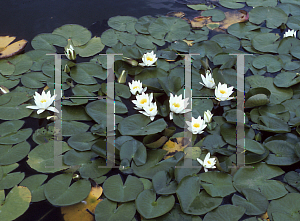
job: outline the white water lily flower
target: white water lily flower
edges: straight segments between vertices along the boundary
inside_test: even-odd
[[[172,121],[173,117],[173,113],[180,114],[185,113],[192,110],[189,109],[185,109],[189,103],[188,102],[188,98],[184,99],[182,99],[182,95],[179,96],[175,95],[175,98],[171,92],[170,94],[170,98],[169,102],[170,110],[170,118]]]
[[[145,106],[149,106],[152,101],[153,97],[153,96],[152,92],[150,95],[146,94],[143,92],[141,95],[137,94],[136,96],[136,100],[131,101],[136,105],[135,109],[139,110],[144,109]]]
[[[34,99],[36,106],[26,106],[26,108],[34,109],[38,109],[37,114],[39,114],[47,110],[59,113],[59,111],[54,107],[49,106],[53,103],[54,99],[55,101],[56,93],[55,95],[51,97],[50,91],[47,92],[47,95],[44,90],[41,95],[39,93],[35,92]]]
[[[191,122],[187,121],[186,120],[186,124],[190,127],[186,128],[194,134],[201,134],[205,131],[203,131],[206,127],[208,125],[206,125],[204,120],[200,118],[202,117],[200,115],[197,119],[193,117],[192,116],[192,120]]]
[[[76,53],[73,46],[70,44],[66,47],[65,48],[66,51],[65,52],[66,57],[70,60],[75,60],[76,58]]]
[[[139,79],[138,81],[133,80],[131,84],[130,82],[128,83],[131,93],[134,95],[136,95],[137,91],[140,95],[141,94],[147,90],[147,88],[146,86],[143,90],[142,83],[142,81],[141,83]]]
[[[156,54],[155,55],[153,51],[151,52],[147,52],[147,53],[143,55],[142,59],[143,63],[139,63],[139,65],[144,66],[156,66],[153,64],[157,61]]]
[[[212,75],[210,71],[208,69],[206,72],[206,77],[204,77],[201,73],[201,76],[203,83],[199,82],[199,83],[208,88],[213,89],[216,87],[214,80],[212,77]]]
[[[204,112],[204,119],[205,123],[209,123],[213,120],[212,119],[213,114],[208,110]]]
[[[216,165],[216,159],[214,158],[210,158],[210,153],[209,151],[205,157],[204,161],[203,161],[199,158],[197,158],[197,160],[204,168],[205,172],[207,172],[209,168],[216,168],[215,163]]]
[[[296,35],[297,31],[293,30],[289,30],[285,32],[283,38],[291,36],[291,37],[295,37],[296,39]]]
[[[158,112],[157,110],[157,106],[155,102],[154,103],[150,103],[150,105],[148,106],[144,106],[144,110],[146,111],[138,111],[141,113],[149,117],[150,117],[151,121],[153,121]]]
[[[221,101],[230,100],[235,98],[233,97],[229,97],[233,92],[233,86],[228,88],[227,89],[227,84],[221,84],[220,81],[218,85],[215,89],[215,92],[216,100]]]

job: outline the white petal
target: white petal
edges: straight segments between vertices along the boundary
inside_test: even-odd
[[[207,172],[208,172],[208,169],[204,167],[204,171]]]
[[[58,113],[60,112],[54,107],[48,107],[47,110],[52,111]]]
[[[45,109],[39,109],[37,112],[37,114],[39,114],[45,111]]]
[[[26,106],[26,108],[35,109],[41,109],[37,106]]]
[[[201,159],[197,158],[197,161],[202,165],[203,165],[203,161]]]

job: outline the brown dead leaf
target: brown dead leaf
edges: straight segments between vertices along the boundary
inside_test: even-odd
[[[185,16],[185,13],[183,12],[178,12],[172,11],[174,12],[170,12],[165,15],[168,17],[176,17],[181,18]]]
[[[268,218],[268,213],[267,212],[262,215],[261,216],[262,219],[267,219],[265,220],[270,221],[269,216]]]
[[[90,193],[86,199],[81,202],[74,205],[69,206],[61,207],[61,212],[65,221],[94,221],[94,217],[88,212],[85,210],[87,209],[93,213],[95,212],[95,209],[97,205],[103,199],[99,199],[102,194],[103,190],[101,186],[97,186],[99,187],[93,187],[90,192]]]
[[[237,11],[225,12],[225,19],[222,21],[218,22],[214,22],[211,20],[211,16],[206,17],[202,16],[195,17],[195,18],[191,20],[191,24],[193,28],[201,28],[205,26],[212,30],[213,29],[219,28],[225,30],[231,25],[235,23],[243,22],[248,20],[249,16],[247,12],[243,10],[241,10]]]
[[[23,39],[16,42],[12,44],[9,44],[16,39],[15,38],[15,37],[4,36],[0,36],[0,59],[10,57],[18,53],[23,50],[27,43],[27,41]]]
[[[175,140],[174,142],[170,140],[164,144],[163,148],[161,148],[169,152],[165,155],[164,159],[169,159],[167,158],[173,157],[173,156],[176,152],[183,151],[184,151],[184,148],[188,146],[190,144],[191,140],[189,138],[179,137],[180,138],[175,138]]]

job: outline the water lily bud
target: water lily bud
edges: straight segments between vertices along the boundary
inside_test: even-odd
[[[78,181],[80,179],[80,175],[78,174],[73,174],[73,178],[72,176],[73,180]]]
[[[260,132],[255,135],[255,140],[258,142],[260,142],[262,138],[261,133]]]
[[[66,73],[70,73],[70,69],[68,65],[66,64],[63,71]]]
[[[137,66],[138,64],[139,63],[135,60],[131,58],[125,57],[124,56],[122,60],[132,65],[133,66]]]
[[[126,82],[127,75],[127,71],[125,70],[123,70],[118,79],[118,83],[122,84]]]
[[[56,116],[49,116],[45,119],[49,120],[54,121],[58,119],[58,117]]]
[[[10,92],[9,89],[2,85],[0,85],[0,94],[5,94]]]
[[[71,39],[68,39],[68,44],[65,48],[65,54],[69,60],[75,60],[76,58],[76,53],[73,46]]]

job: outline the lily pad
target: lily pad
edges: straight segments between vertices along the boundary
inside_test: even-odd
[[[134,17],[128,16],[114,16],[116,17],[111,17],[108,21],[108,25],[112,28],[119,31],[126,31],[126,28],[127,24],[138,20]]]
[[[102,44],[100,37],[93,37],[92,39],[88,41],[85,45],[75,47],[74,50],[82,57],[89,57],[94,55],[100,52],[104,49],[105,45]]]
[[[126,180],[124,184],[120,176],[121,175],[115,175],[110,177],[104,182],[103,187],[104,195],[110,200],[118,202],[122,202],[122,203],[131,201],[136,200],[137,197],[144,189],[143,183],[136,177],[132,176],[129,175]]]
[[[252,189],[243,189],[242,192],[245,195],[246,199],[245,199],[242,197],[235,194],[232,198],[233,205],[245,207],[246,211],[245,213],[248,215],[259,215],[265,213],[267,209],[269,204],[268,201],[264,195],[257,191]]]
[[[269,53],[271,52],[276,53],[277,51],[278,46],[280,42],[281,41],[276,41],[281,37],[272,33],[262,33],[260,34],[255,35],[251,41],[254,48],[259,51],[263,52],[267,52]]]
[[[31,194],[28,188],[27,187],[19,186],[15,186],[8,194],[5,199],[5,195],[3,190],[0,191],[1,204],[0,209],[0,219],[4,221],[7,221],[14,220],[23,214],[29,207],[29,205],[31,201]]]
[[[200,178],[196,176],[187,176],[182,179],[177,188],[176,193],[179,200],[182,211],[187,214],[198,215],[202,215],[218,207],[222,202],[223,198],[219,197],[214,198],[209,195],[205,190],[200,191]]]
[[[11,145],[0,145],[0,165],[7,165],[15,163],[21,160],[25,157],[26,157],[30,150],[30,146],[28,142],[24,141],[22,142],[17,144],[12,147]]]
[[[243,206],[227,205],[223,205],[212,211],[206,214],[203,220],[204,221],[214,220],[215,221],[239,221],[245,212],[245,208],[241,207]]]
[[[244,4],[239,2],[244,2],[247,0],[220,0],[219,3],[224,7],[232,9],[237,9],[242,8],[246,5]]]
[[[170,174],[165,171],[160,171],[154,175],[152,179],[154,189],[157,194],[164,195],[174,194],[177,188],[177,182],[175,181],[171,181],[171,179]]]
[[[163,215],[170,211],[173,207],[175,203],[175,198],[173,195],[165,196],[160,196],[157,200],[156,197],[156,193],[151,190],[147,189],[140,193],[137,198],[135,202],[136,202],[136,206],[137,210],[144,218],[149,219],[158,217]]]
[[[37,174],[26,178],[20,184],[20,186],[24,186],[28,188],[30,190],[32,197],[31,202],[38,202],[46,199],[44,193],[44,189],[45,185],[43,185],[43,184],[48,177],[48,175],[41,174]]]
[[[109,220],[131,220],[133,219],[136,212],[136,209],[133,202],[125,203],[119,206],[116,202],[113,202],[108,199],[105,199],[99,203],[98,204],[95,210],[95,217],[96,221]]]
[[[30,73],[23,74],[21,78],[21,83],[25,86],[31,88],[39,88],[44,87],[44,83],[42,82],[46,82],[49,78],[41,72],[28,72]]]
[[[80,46],[86,44],[91,38],[91,33],[89,30],[82,26],[75,24],[71,24],[69,25],[64,25],[54,30],[52,33],[53,34],[59,35],[64,37],[67,39],[71,39],[74,46]]]
[[[67,39],[64,37],[63,36],[49,33],[44,33],[36,36],[35,36],[31,42],[32,47],[35,49],[40,49],[49,50],[55,52],[56,52],[56,47],[55,49],[54,45],[61,47],[63,47],[67,46]]]
[[[276,166],[272,166],[265,163],[258,163],[253,165],[254,168],[241,168],[234,174],[233,179],[233,184],[236,189],[241,193],[243,188],[248,188],[256,190],[260,192],[269,200],[277,199],[282,197],[287,194],[287,191],[282,183],[276,180],[270,180],[270,179],[278,176],[284,174],[283,170]]]
[[[50,180],[49,180],[45,186],[44,191],[45,195],[47,199],[52,205],[59,206],[66,206],[75,204],[85,199],[88,195],[91,189],[91,185],[89,181],[85,180],[80,180],[74,183],[70,186],[70,184],[72,180],[72,174],[61,174],[54,177]]]
[[[133,159],[136,165],[139,166],[140,166],[146,163],[147,155],[146,148],[143,144],[142,142],[138,141],[133,139],[133,140],[126,141],[121,147],[120,150],[120,158],[121,160],[126,159],[130,161]]]

